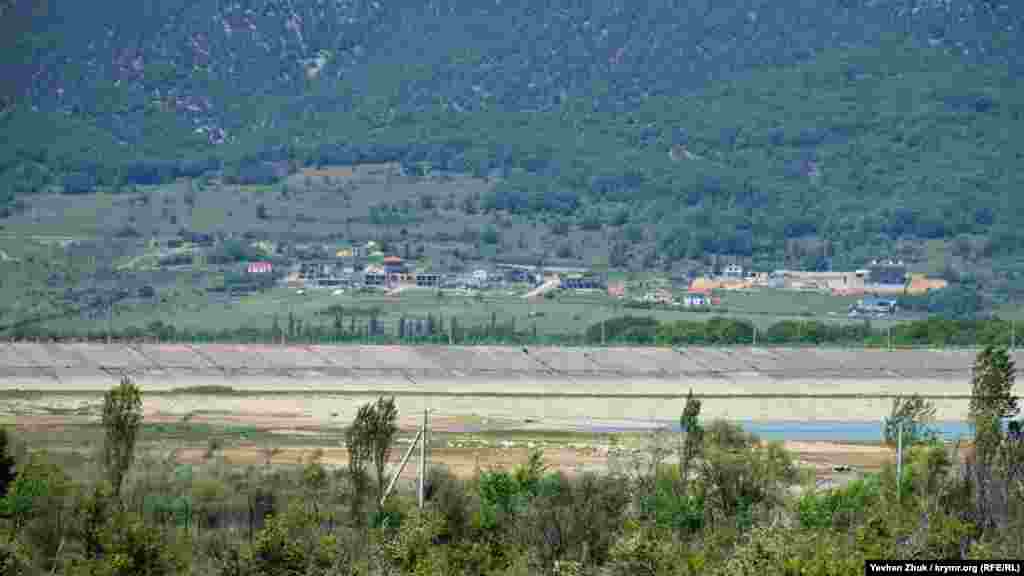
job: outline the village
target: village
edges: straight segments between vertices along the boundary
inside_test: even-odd
[[[368,291],[396,295],[408,290],[454,291],[469,294],[488,291],[518,289],[523,298],[540,298],[558,291],[607,294],[611,298],[641,304],[697,309],[712,309],[720,303],[719,295],[727,291],[783,290],[860,297],[849,309],[850,317],[891,316],[898,312],[897,298],[904,295],[919,295],[948,286],[945,280],[909,272],[906,263],[896,260],[873,260],[861,269],[846,271],[775,270],[771,272],[748,270],[737,264],[726,265],[719,273],[685,278],[612,279],[610,273],[585,268],[519,264],[495,262],[458,272],[441,270],[382,251],[376,242],[370,241],[365,244],[338,248],[331,257],[304,258],[281,264],[265,261],[245,262],[245,274],[250,277],[269,276],[275,283],[303,293],[308,290],[329,290],[339,295],[349,291]]]

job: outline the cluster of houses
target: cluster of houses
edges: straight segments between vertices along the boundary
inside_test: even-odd
[[[822,291],[840,295],[884,295],[921,294],[946,287],[946,281],[908,272],[907,267],[902,261],[890,260],[874,260],[863,269],[848,271],[823,271],[777,270],[773,272],[746,272],[741,266],[734,264],[726,267],[718,277],[702,277],[693,281],[690,288],[703,290],[718,289],[741,289],[763,287],[803,291]]]
[[[246,269],[249,274],[282,276],[287,285],[298,288],[352,288],[369,287],[391,290],[410,288],[445,289],[484,289],[515,284],[536,288],[554,282],[559,289],[578,291],[602,291],[615,298],[626,298],[625,283],[608,284],[606,276],[580,268],[565,268],[510,264],[500,264],[463,273],[449,273],[432,269],[418,269],[398,256],[382,254],[372,241],[368,245],[338,249],[333,258],[306,257],[288,266],[285,271],[277,270],[271,262],[248,262]],[[728,265],[718,276],[697,278],[690,282],[687,292],[679,300],[664,286],[630,298],[643,303],[702,308],[718,305],[718,299],[711,294],[715,290],[734,290],[763,288],[820,291],[844,295],[863,295],[862,299],[850,307],[850,316],[874,316],[896,313],[896,295],[917,294],[945,287],[946,281],[908,273],[906,265],[901,261],[875,260],[863,269],[848,271],[821,271],[777,270],[773,272],[748,272],[736,264]]]
[[[290,265],[283,271],[277,271],[286,285],[297,288],[349,288],[368,287],[392,290],[408,288],[449,289],[485,289],[501,285],[520,284],[536,287],[553,278],[557,278],[559,288],[570,290],[604,290],[608,287],[605,279],[584,269],[560,268],[510,264],[498,264],[490,268],[480,268],[464,273],[450,273],[432,269],[418,269],[412,264],[395,255],[384,256],[373,251],[375,247],[372,242],[365,247],[344,248],[337,251],[334,258],[304,258]],[[249,262],[245,270],[252,275],[275,274],[275,268],[271,262]]]

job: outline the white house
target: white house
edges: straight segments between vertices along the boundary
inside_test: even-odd
[[[743,269],[740,265],[736,264],[731,264],[726,267],[723,272],[723,275],[728,278],[736,278],[738,279],[743,277]]]
[[[473,272],[472,275],[473,280],[477,282],[483,283],[487,282],[488,278],[488,272],[483,269],[478,269]]]
[[[710,305],[710,301],[706,295],[697,293],[692,293],[684,295],[684,305],[688,307],[701,307]]]

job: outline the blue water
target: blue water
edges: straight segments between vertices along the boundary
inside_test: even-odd
[[[860,442],[882,441],[882,424],[867,422],[816,422],[799,423],[785,422],[739,422],[745,429],[767,440],[805,440]],[[931,426],[941,438],[949,440],[972,436],[972,432],[968,422],[937,422]]]
[[[734,421],[747,431],[753,433],[766,440],[828,441],[841,442],[878,442],[882,440],[882,422],[840,422],[820,421],[796,422]],[[972,436],[972,432],[968,423],[964,422],[949,421],[933,423],[932,427],[942,439],[954,440]],[[612,432],[625,431],[615,427],[594,426],[594,432]],[[675,431],[679,430],[678,422],[659,422],[655,424],[666,426]]]

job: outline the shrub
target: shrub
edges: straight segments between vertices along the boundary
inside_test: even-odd
[[[428,473],[425,490],[427,499],[433,509],[437,510],[445,522],[443,531],[438,535],[438,539],[444,542],[460,541],[466,536],[470,528],[470,522],[473,511],[473,502],[467,486],[453,475],[446,468],[432,467]]]
[[[797,513],[800,524],[805,528],[823,529],[828,528],[845,529],[857,523],[868,513],[870,507],[879,502],[880,488],[876,476],[853,481],[843,488],[831,490],[821,493],[809,492],[801,496],[797,504]]]
[[[640,494],[640,508],[643,516],[652,520],[657,527],[670,529],[683,534],[699,533],[704,524],[704,501],[700,495],[692,495],[677,489],[679,482],[678,469],[672,470],[661,469],[656,473],[653,485],[649,491]]]
[[[670,536],[653,530],[643,528],[630,531],[619,538],[610,549],[607,569],[609,576],[682,576],[700,572],[699,560]]]
[[[565,560],[591,565],[604,563],[621,524],[630,498],[622,483],[613,478],[586,474],[577,480],[564,484],[558,492],[540,494],[524,511],[517,525],[518,538],[528,549],[535,565],[541,570],[549,571],[560,561]]]
[[[779,528],[758,527],[752,530],[749,535],[732,553],[728,559],[713,570],[711,574],[757,574],[763,576],[783,576],[793,574],[821,576],[836,576],[862,574],[864,570],[863,556],[843,549],[842,543],[836,536],[817,533],[807,533]]]
[[[779,490],[782,485],[796,481],[798,472],[790,456],[777,441],[762,446],[757,436],[743,432],[739,426],[723,422],[714,422],[707,430],[708,445],[702,465],[701,480],[709,513],[721,519],[735,520],[742,526],[748,526],[753,520],[752,515],[756,506],[777,504],[780,500]]]
[[[27,554],[23,551],[16,541],[11,542],[0,542],[0,574],[7,576],[28,576],[33,573],[31,567]]]

